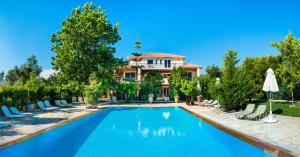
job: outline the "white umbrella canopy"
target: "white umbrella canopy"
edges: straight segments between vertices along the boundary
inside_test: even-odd
[[[269,92],[270,94],[270,99],[269,97],[270,103],[270,112],[268,116],[268,117],[265,118],[264,121],[269,123],[273,123],[278,121],[277,119],[272,116],[272,104],[271,100],[272,98],[272,94],[270,93],[274,92],[278,92],[279,90],[275,75],[272,69],[270,67],[267,71],[267,75],[264,83],[263,90],[264,91]]]
[[[263,91],[270,92],[278,92],[279,90],[275,75],[274,74],[273,70],[270,67],[267,71],[267,75],[264,83],[263,90]]]

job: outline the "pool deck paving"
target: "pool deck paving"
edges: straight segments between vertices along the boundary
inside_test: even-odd
[[[102,108],[111,107],[161,107],[180,106],[201,116],[223,125],[224,126],[245,134],[286,149],[298,155],[300,154],[300,117],[277,116],[278,122],[276,123],[266,123],[262,120],[258,121],[240,120],[235,118],[235,113],[230,113],[224,112],[219,108],[195,106],[188,106],[182,103],[177,104],[173,103],[162,103],[160,104],[136,104],[114,105],[99,105],[97,109],[86,109],[86,105],[77,105],[72,108],[59,109],[58,111],[50,112],[37,112],[32,116],[16,119],[5,119],[0,117],[0,121],[5,121],[12,125],[12,127],[0,128],[0,145],[6,144],[19,139],[48,128],[50,128],[62,123],[73,119],[96,111]]]
[[[232,129],[245,134],[256,138],[261,140],[286,149],[295,153],[298,157],[300,154],[300,117],[279,116],[281,115],[276,116],[279,122],[275,123],[266,123],[262,120],[258,121],[244,120],[237,119],[235,116],[236,112],[234,113],[230,113],[224,112],[218,108],[208,107],[192,106],[182,105],[186,108],[202,116],[225,126]]]

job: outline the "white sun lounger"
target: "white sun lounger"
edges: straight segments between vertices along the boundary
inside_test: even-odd
[[[60,101],[63,106],[67,107],[71,107],[72,105],[73,104],[68,104],[66,100],[62,100]]]

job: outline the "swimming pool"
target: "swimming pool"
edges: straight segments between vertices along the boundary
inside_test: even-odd
[[[94,157],[98,156],[105,157],[186,157],[247,157],[269,157],[274,156],[267,152],[238,139],[198,119],[182,109],[178,107],[170,107],[166,108],[108,108],[100,112],[95,113],[44,133],[0,150],[0,157],[46,157],[50,156],[57,157]]]

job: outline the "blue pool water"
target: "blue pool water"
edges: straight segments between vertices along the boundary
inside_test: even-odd
[[[109,108],[102,111],[77,120],[37,136],[0,150],[0,157],[69,157],[73,156],[78,157],[172,157],[265,157],[271,157],[272,155],[264,151],[234,137],[196,118],[180,108]]]

